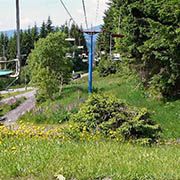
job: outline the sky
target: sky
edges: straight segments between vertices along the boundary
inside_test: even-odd
[[[47,20],[48,16],[50,16],[52,21],[55,26],[60,26],[70,19],[60,2],[60,0],[19,0],[20,2],[20,11],[21,27],[22,29],[26,29],[30,26],[31,28],[35,23],[37,26],[41,26],[42,22]],[[16,17],[15,4],[16,0],[0,0],[0,31],[2,31],[11,30],[16,28]],[[98,17],[96,21],[96,14],[97,4],[98,0],[84,0],[86,5],[87,13],[88,25],[90,26],[94,26],[99,25],[103,23],[102,18],[104,14],[105,9],[107,9],[107,2],[110,0],[99,0],[99,6]],[[74,19],[77,23],[77,24],[82,25],[85,29],[85,23],[83,11],[82,0],[63,0]]]

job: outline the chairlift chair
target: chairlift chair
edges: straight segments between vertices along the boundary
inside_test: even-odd
[[[82,53],[82,62],[88,62],[88,55],[86,53]]]
[[[73,58],[72,54],[70,53],[66,53],[66,58]]]
[[[7,58],[1,57],[0,60],[0,64],[5,64],[9,63],[14,62],[16,63],[16,67],[15,71],[9,70],[4,68],[3,69],[1,65],[0,73],[0,77],[3,76],[8,76],[12,78],[15,78],[19,76],[20,72],[20,63],[19,59],[7,60],[5,59]]]
[[[85,47],[83,46],[77,46],[78,49],[83,49]]]
[[[101,55],[105,55],[107,53],[105,51],[101,51]]]
[[[70,42],[75,42],[75,38],[73,38],[69,37],[64,40]]]
[[[113,53],[111,59],[114,61],[121,61],[122,59],[119,53]]]
[[[88,62],[88,59],[82,59],[82,62]]]

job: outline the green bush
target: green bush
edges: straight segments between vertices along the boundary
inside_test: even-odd
[[[40,39],[35,45],[35,48],[28,57],[28,67],[30,70],[30,75],[31,83],[32,83],[38,87],[38,93],[37,93],[39,101],[43,101],[47,99],[55,99],[55,95],[58,93],[60,95],[62,89],[62,85],[70,80],[71,75],[72,65],[71,61],[66,58],[66,54],[68,51],[68,44],[65,40],[66,36],[61,32],[56,32],[58,33],[50,34],[45,38]]]
[[[119,100],[115,97],[110,95],[100,94],[93,94],[81,107],[78,113],[72,116],[72,120],[79,123],[79,127],[82,131],[85,127],[88,132],[98,133],[99,132],[103,134],[108,137],[117,138],[124,140],[141,140],[151,142],[155,142],[158,138],[161,130],[160,126],[156,124],[151,120],[148,112],[146,108],[139,109],[131,107]]]

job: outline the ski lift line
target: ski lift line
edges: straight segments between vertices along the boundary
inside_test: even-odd
[[[82,0],[83,8],[85,21],[86,27],[88,30],[88,25],[87,16],[86,9],[85,2],[86,1]]]
[[[77,24],[76,21],[75,21],[67,7],[63,1],[64,0],[60,0],[61,3],[64,8],[71,19],[75,24]]]
[[[21,65],[21,59],[20,44],[20,11],[19,4],[19,0],[16,0],[16,25],[17,31],[16,29],[17,33],[17,43],[16,41],[17,45],[17,58],[20,62]]]

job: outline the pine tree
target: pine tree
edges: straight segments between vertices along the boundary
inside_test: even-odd
[[[46,30],[48,34],[52,32],[54,32],[54,27],[52,25],[52,20],[51,20],[49,15],[47,22],[46,23]]]
[[[31,30],[31,34],[33,42],[33,45],[35,41],[36,42],[39,38],[39,34],[37,25],[35,24],[33,28]]]
[[[47,35],[46,25],[44,21],[43,21],[42,25],[40,29],[40,36],[39,34],[40,38],[45,38]]]

